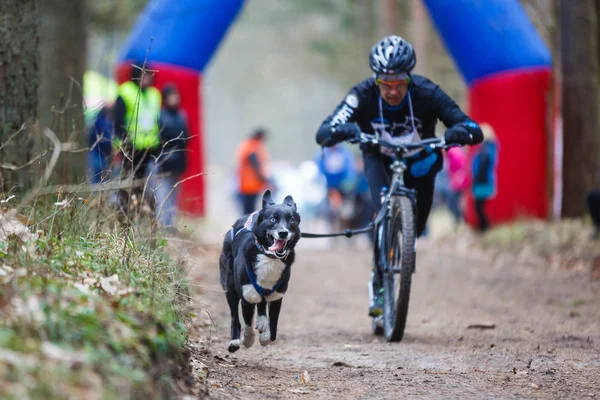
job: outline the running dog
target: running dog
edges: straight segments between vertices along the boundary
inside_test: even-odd
[[[295,259],[294,248],[300,238],[300,219],[295,202],[291,196],[286,196],[282,204],[275,204],[272,199],[271,192],[267,189],[262,198],[262,209],[237,220],[230,231],[225,236],[220,257],[220,280],[230,308],[231,318],[231,339],[227,349],[232,353],[238,350],[242,343],[247,349],[253,345],[256,336],[252,326],[255,306],[258,314],[255,327],[259,333],[259,341],[263,347],[276,340],[278,320],[282,303],[282,299],[288,287],[291,267]],[[244,326],[241,330],[238,308],[241,299]],[[269,316],[267,317],[267,303],[269,307]]]

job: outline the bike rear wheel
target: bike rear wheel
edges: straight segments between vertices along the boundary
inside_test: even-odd
[[[397,197],[392,199],[392,204],[390,216],[386,223],[380,249],[380,258],[383,269],[384,300],[383,327],[385,337],[388,342],[395,342],[402,340],[405,329],[409,303],[412,275],[415,268],[415,242],[416,238],[414,212],[411,200],[406,197]]]

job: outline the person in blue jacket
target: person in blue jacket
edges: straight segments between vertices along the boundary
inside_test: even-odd
[[[333,224],[335,222],[336,217],[341,218],[340,212],[343,204],[349,201],[354,189],[356,182],[356,172],[354,162],[354,157],[350,149],[342,143],[328,148],[325,148],[316,155],[315,160],[318,166],[320,172],[325,178],[327,190],[327,196],[323,204],[328,221]]]
[[[496,172],[498,145],[495,136],[494,129],[488,123],[482,123],[480,126],[483,132],[484,140],[473,159],[472,166],[472,173],[473,177],[472,188],[472,192],[475,202],[475,209],[478,219],[477,231],[484,232],[489,228],[489,220],[486,214],[485,206],[487,201],[495,196],[497,183]]]
[[[95,118],[93,123],[88,130],[87,138],[89,149],[88,158],[89,176],[90,182],[95,184],[103,182],[109,179],[110,175],[112,156],[112,140],[114,132],[114,125],[112,119],[112,108],[107,105],[102,107]]]
[[[174,223],[179,195],[179,188],[178,183],[187,166],[186,144],[189,138],[189,131],[186,118],[181,108],[181,96],[175,85],[167,84],[162,91],[163,107],[161,111],[159,121],[161,146],[156,159],[153,174],[158,172],[159,178],[153,179],[153,189],[156,200],[155,215],[161,226],[169,231],[175,232]]]

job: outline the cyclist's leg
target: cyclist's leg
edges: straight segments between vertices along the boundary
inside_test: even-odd
[[[431,177],[428,176],[420,178],[415,178],[405,173],[405,183],[408,188],[416,189],[417,193],[417,237],[421,236],[425,230],[427,222],[431,209],[433,201],[435,181],[435,176]]]
[[[363,153],[365,176],[370,190],[372,204],[377,212],[381,209],[381,204],[380,195],[382,187],[389,187],[391,178],[389,167],[390,161],[387,157],[378,155],[371,153]]]
[[[382,157],[371,153],[364,153],[363,156],[364,161],[365,175],[370,190],[372,204],[375,210],[379,211],[381,207],[380,193],[382,187],[390,185],[389,161]],[[374,298],[371,306],[369,310],[369,315],[374,317],[382,314],[383,310],[383,292],[381,271],[376,267],[377,261],[374,254],[373,264],[372,287]]]

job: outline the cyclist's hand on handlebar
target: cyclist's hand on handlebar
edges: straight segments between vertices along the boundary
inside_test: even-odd
[[[465,145],[472,144],[473,139],[471,134],[465,129],[459,126],[457,127],[452,127],[445,132],[444,138],[447,145],[454,145],[452,144],[461,145]]]
[[[361,133],[361,130],[357,124],[353,123],[346,123],[337,125],[332,128],[332,138],[337,141],[354,140],[358,139]]]

